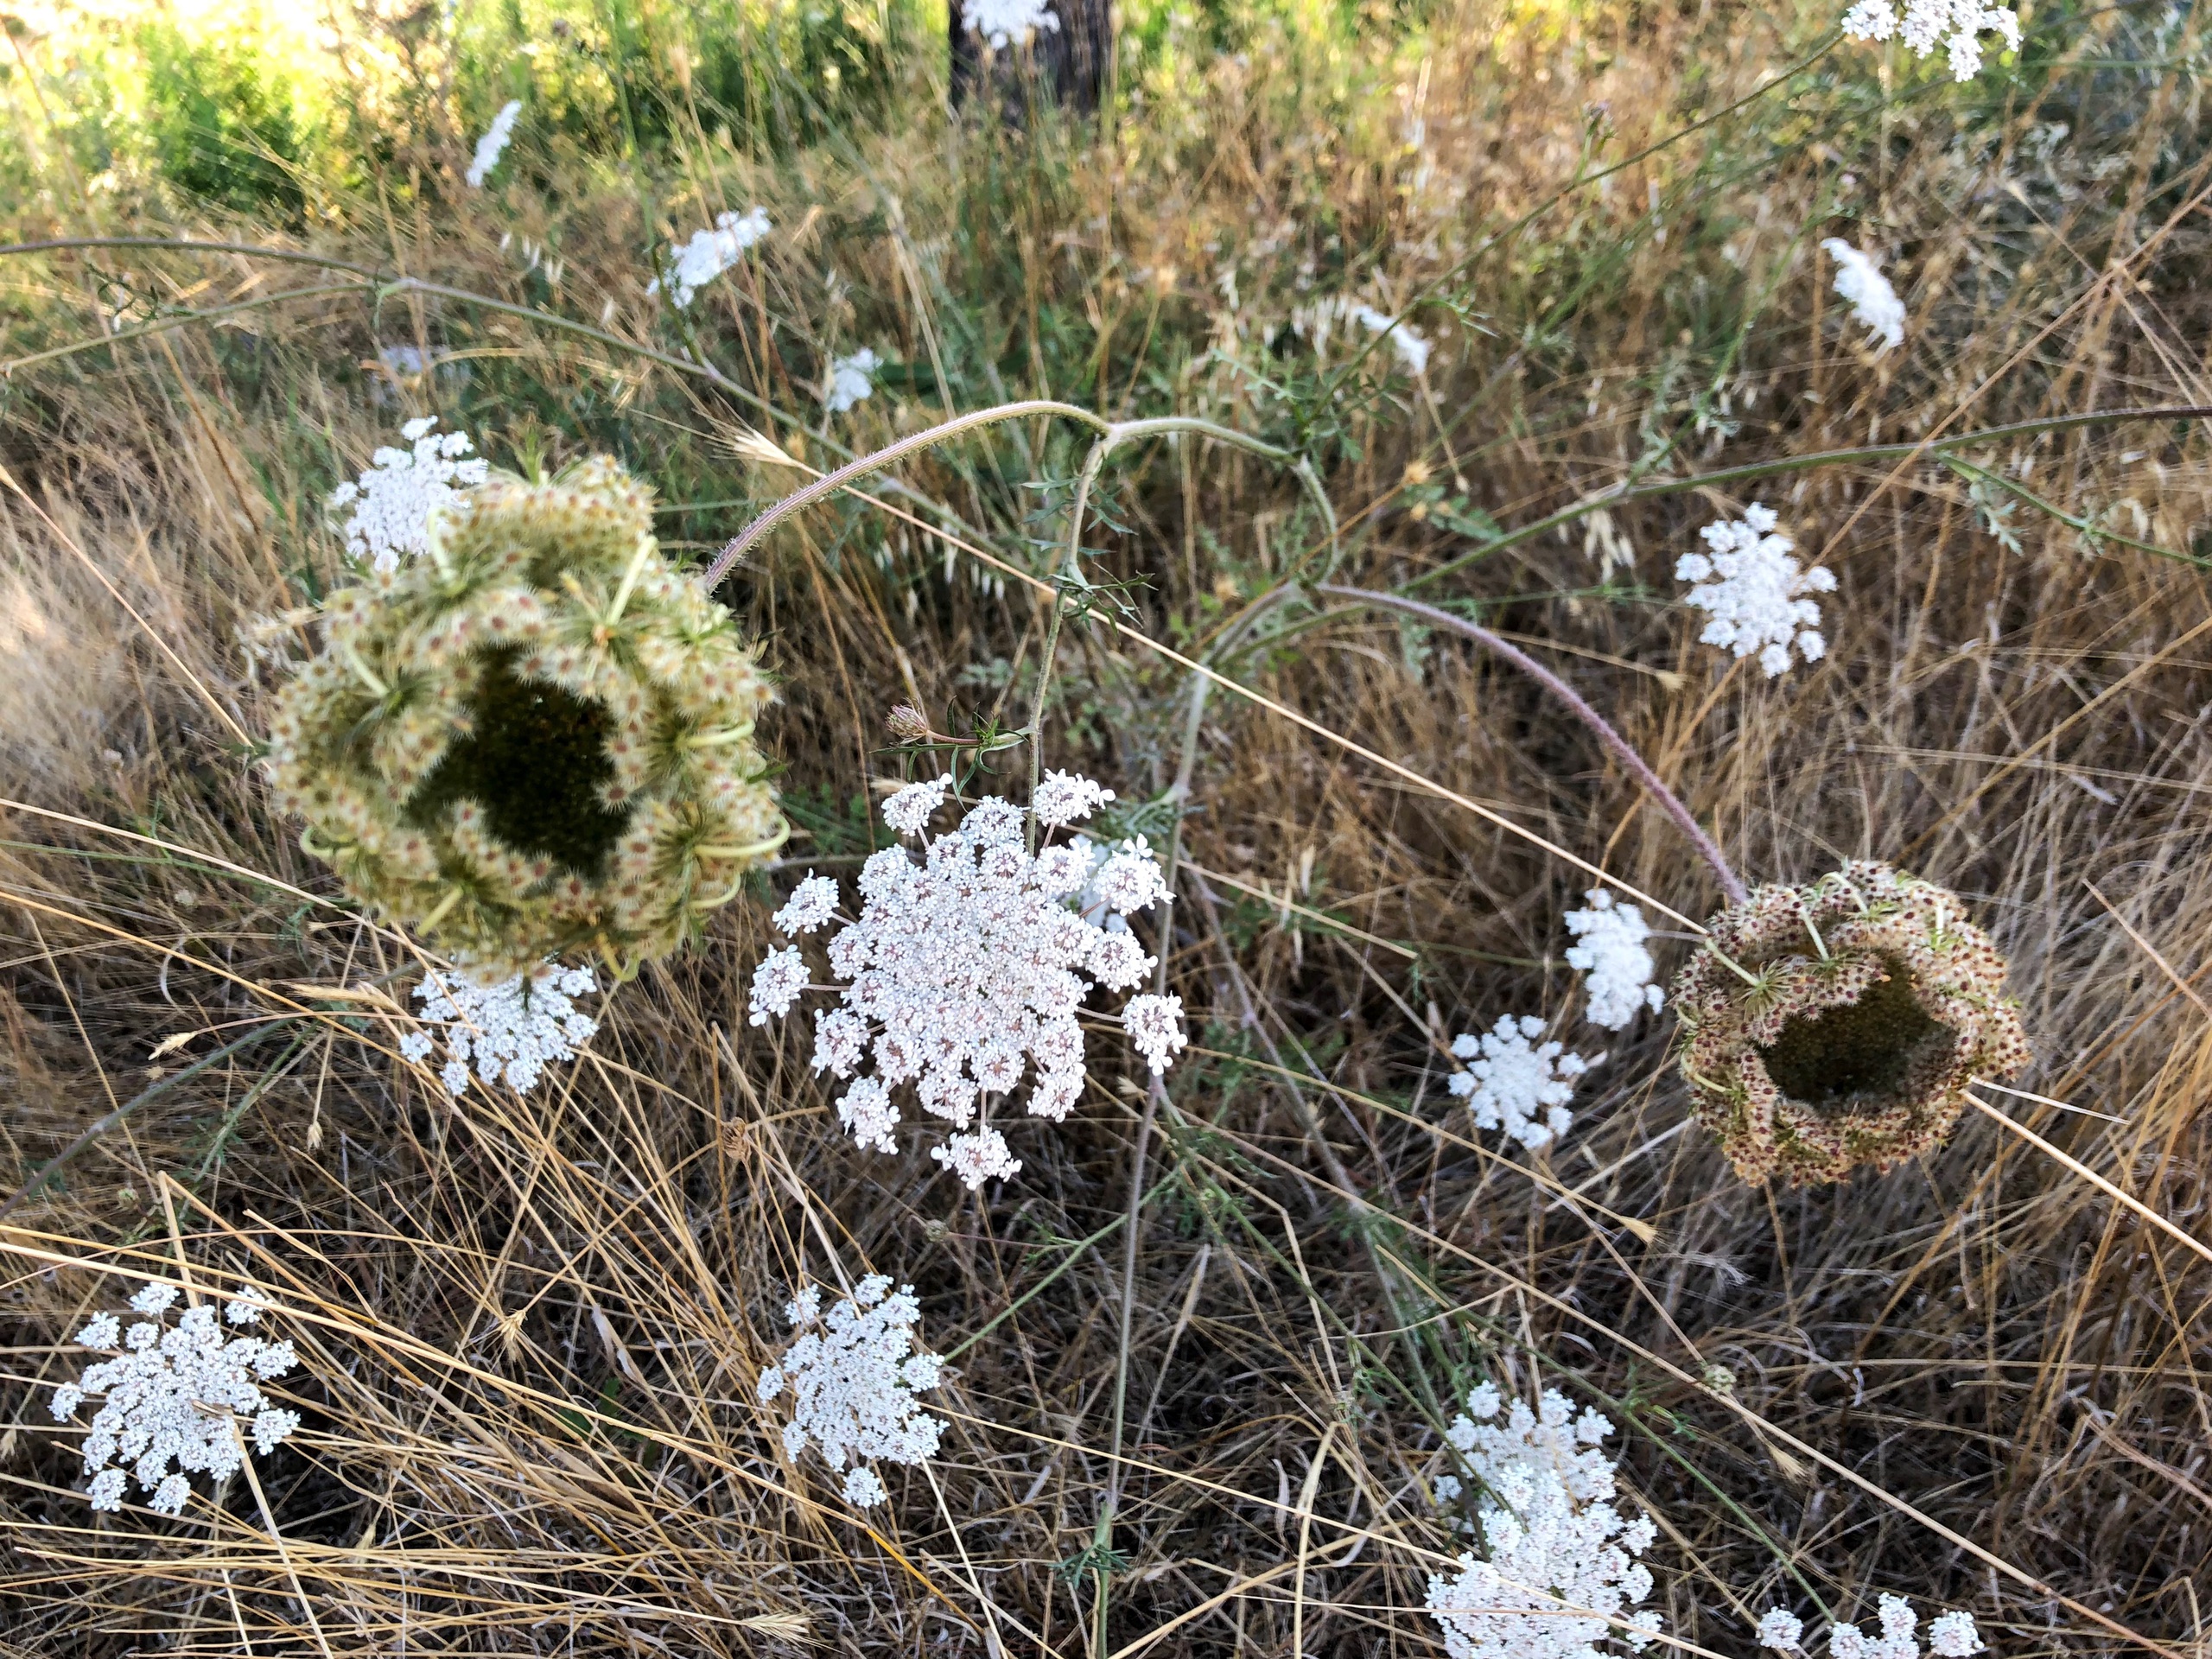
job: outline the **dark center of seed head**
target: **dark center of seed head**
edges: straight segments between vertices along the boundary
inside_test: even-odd
[[[410,821],[426,828],[454,803],[467,798],[481,805],[490,833],[523,854],[546,856],[563,870],[595,880],[602,871],[607,854],[626,825],[629,810],[606,806],[597,792],[614,771],[605,745],[614,721],[604,706],[547,682],[521,679],[513,671],[514,652],[500,650],[483,653],[479,683],[468,703],[474,730],[452,746],[410,798],[406,811]]]
[[[1820,1109],[1838,1109],[1855,1096],[1880,1096],[1897,1093],[1914,1059],[1931,1044],[1953,1042],[1955,1034],[1927,1014],[1910,989],[1908,971],[1902,961],[1884,957],[1888,977],[1869,988],[1855,1002],[1788,1020],[1776,1043],[1759,1051],[1771,1080],[1786,1096]]]

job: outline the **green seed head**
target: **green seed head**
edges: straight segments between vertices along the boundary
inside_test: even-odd
[[[1682,1016],[1677,1052],[1699,1120],[1717,1135],[1740,1176],[1753,1182],[1779,1173],[1793,1185],[1841,1179],[1861,1163],[1885,1169],[1941,1144],[1957,1120],[1972,1077],[2009,1077],[2031,1058],[2014,1002],[2004,995],[2005,963],[1955,893],[1885,865],[1856,861],[1804,888],[1766,886],[1712,920],[1709,947],[1697,951],[1675,981],[1672,999]]]
[[[772,687],[728,613],[668,565],[652,534],[650,493],[610,460],[587,461],[548,484],[494,477],[434,521],[425,556],[333,594],[321,609],[324,648],[281,690],[271,723],[269,765],[278,804],[307,821],[302,845],[327,862],[372,910],[433,939],[480,971],[522,972],[550,957],[591,951],[624,975],[696,937],[708,913],[735,895],[744,870],[772,854],[787,835],[752,734]]]

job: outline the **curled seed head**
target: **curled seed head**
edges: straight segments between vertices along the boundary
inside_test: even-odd
[[[1970,1078],[2012,1075],[2031,1058],[2015,1004],[2005,993],[2005,963],[1954,893],[1884,864],[1854,861],[1807,887],[1765,886],[1712,920],[1710,937],[1679,975],[1671,993],[1681,1020],[1678,1056],[1699,1121],[1716,1135],[1741,1178],[1756,1182],[1778,1173],[1795,1185],[1843,1179],[1861,1163],[1883,1170],[1940,1145],[1957,1121]]]
[[[329,861],[363,903],[397,925],[423,932],[480,971],[524,972],[547,958],[594,952],[623,973],[681,947],[787,833],[751,732],[773,690],[731,615],[668,565],[652,534],[651,494],[612,461],[598,457],[543,483],[494,476],[433,521],[430,551],[385,576],[335,591],[322,608],[323,648],[282,687],[271,720],[270,776],[277,804],[307,821],[303,846]]]

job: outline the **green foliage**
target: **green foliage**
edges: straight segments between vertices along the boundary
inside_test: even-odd
[[[288,220],[298,218],[306,202],[299,169],[308,149],[304,125],[288,79],[247,41],[221,35],[191,40],[169,23],[148,24],[140,38],[146,67],[144,136],[156,168],[169,182],[206,201],[238,213],[268,213]]]

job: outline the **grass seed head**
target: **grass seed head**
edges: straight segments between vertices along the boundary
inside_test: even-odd
[[[333,594],[321,609],[323,648],[283,687],[271,721],[270,768],[279,807],[307,820],[302,846],[328,861],[364,904],[397,924],[435,940],[481,972],[525,973],[548,957],[594,950],[622,974],[681,947],[787,835],[752,734],[771,684],[728,613],[667,563],[652,536],[650,493],[610,460],[588,460],[549,483],[493,478],[435,518],[425,555]]]
[[[1779,1173],[1794,1185],[1840,1179],[1862,1163],[1884,1170],[1941,1144],[1962,1111],[1966,1085],[1974,1075],[2008,1077],[2031,1058],[2014,1002],[2005,995],[2005,963],[1954,893],[1884,864],[1856,861],[1802,888],[1766,885],[1713,920],[1711,938],[1679,975],[1672,994],[1684,1020],[1677,1052],[1699,1120],[1718,1136],[1740,1177],[1755,1183]]]

